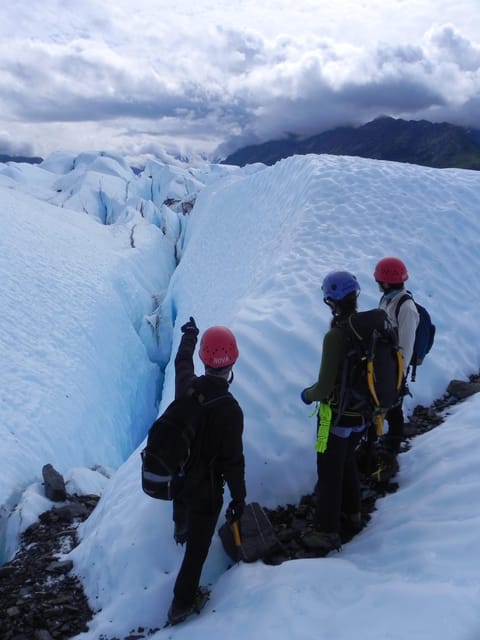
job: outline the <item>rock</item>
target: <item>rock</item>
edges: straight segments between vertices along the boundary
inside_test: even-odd
[[[67,640],[86,631],[92,613],[79,580],[70,573],[72,566],[71,560],[62,560],[57,558],[77,545],[76,526],[88,517],[98,500],[91,496],[85,499],[79,496],[66,497],[69,509],[69,518],[59,517],[57,507],[46,512],[22,534],[19,548],[13,560],[0,568],[0,636],[2,640]]]
[[[13,573],[14,573],[14,568],[10,566],[6,565],[0,567],[0,579],[6,577],[7,577]]]
[[[54,573],[68,573],[73,567],[73,562],[70,560],[65,560],[61,561],[51,562],[45,569],[47,572]]]
[[[60,473],[54,469],[51,464],[46,464],[42,469],[42,474],[44,482],[45,494],[47,498],[55,502],[62,502],[66,500],[66,491],[64,479]]]
[[[470,381],[467,382],[459,380],[452,380],[449,384],[447,388],[447,392],[451,395],[460,400],[464,399],[479,392],[480,392],[480,382],[476,382]]]
[[[53,640],[51,635],[47,630],[43,629],[37,629],[39,630],[35,630],[35,634],[34,636],[35,640]]]

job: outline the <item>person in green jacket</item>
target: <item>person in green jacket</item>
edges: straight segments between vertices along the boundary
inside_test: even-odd
[[[320,370],[317,382],[301,391],[301,398],[305,404],[320,403],[318,418],[316,504],[314,527],[305,532],[303,539],[305,544],[322,554],[341,547],[339,532],[341,515],[347,518],[353,531],[361,529],[360,500],[360,484],[355,452],[367,424],[361,414],[345,410],[340,416],[336,411],[339,399],[338,393],[343,365],[347,352],[347,339],[340,325],[357,311],[357,299],[360,292],[360,286],[355,276],[347,271],[336,271],[328,274],[323,281],[322,288],[325,303],[330,307],[333,316],[330,330],[324,335]]]

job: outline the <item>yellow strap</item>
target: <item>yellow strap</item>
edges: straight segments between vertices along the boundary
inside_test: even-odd
[[[404,363],[403,356],[399,348],[397,351],[398,369],[397,390],[400,390],[401,388],[402,383],[403,379],[403,367]]]
[[[380,465],[375,472],[372,473],[371,476],[373,478],[379,482],[381,481],[381,475],[383,471],[386,468],[382,465]]]
[[[373,361],[367,361],[367,381],[370,392],[372,396],[377,407],[380,407],[380,402],[376,393],[374,381]]]
[[[373,420],[376,429],[376,433],[378,437],[383,435],[383,429],[385,417],[386,413],[378,413],[374,415]]]
[[[318,423],[318,427],[317,440],[315,444],[315,450],[319,453],[325,452],[327,445],[332,417],[332,412],[330,404],[326,403],[320,403],[318,411],[319,418]]]

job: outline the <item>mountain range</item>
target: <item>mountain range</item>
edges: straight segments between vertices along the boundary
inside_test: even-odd
[[[291,135],[286,138],[268,141],[260,144],[246,146],[237,150],[219,163],[243,167],[248,164],[260,163],[271,165],[284,158],[295,155],[324,154],[359,157],[408,163],[436,168],[456,168],[480,170],[480,130],[446,123],[434,123],[424,120],[405,120],[382,116],[359,127],[348,126],[338,127],[307,138]],[[13,162],[37,164],[42,162],[43,158],[0,154],[0,163]],[[138,174],[144,169],[142,167],[133,169]]]
[[[13,156],[6,154],[0,154],[0,163],[13,162],[21,163],[38,164],[42,162],[43,158],[39,157],[21,156]]]
[[[480,170],[480,130],[463,127],[447,123],[433,123],[425,120],[409,121],[383,116],[359,127],[340,127],[306,138],[292,136],[279,140],[274,140],[242,148],[229,155],[221,163],[242,166],[258,162],[268,165],[273,165],[279,160],[293,155],[324,154],[352,156],[401,162],[439,168],[451,167]]]

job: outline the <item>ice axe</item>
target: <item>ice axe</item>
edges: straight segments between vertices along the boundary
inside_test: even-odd
[[[241,559],[241,538],[239,525],[238,521],[234,521],[231,525],[232,531],[237,553],[237,561],[238,563]]]

